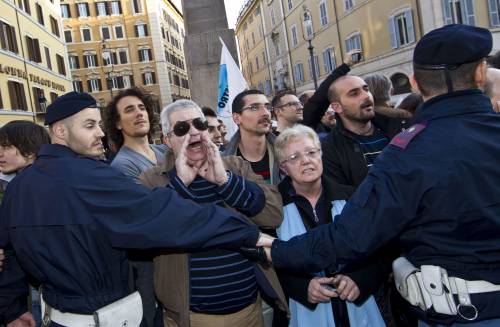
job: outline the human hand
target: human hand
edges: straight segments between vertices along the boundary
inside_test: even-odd
[[[7,323],[7,327],[36,327],[36,324],[34,319],[30,312],[26,312],[19,317],[15,320],[8,324]]]
[[[333,284],[336,285],[337,292],[339,296],[342,300],[346,300],[352,302],[356,300],[360,296],[360,291],[356,283],[349,277],[344,275],[338,274],[333,279]]]
[[[198,174],[206,180],[220,186],[224,185],[228,180],[228,176],[221,157],[218,147],[211,141],[207,135],[202,134],[201,138],[206,151],[207,158],[204,163],[199,169]]]
[[[343,62],[350,67],[355,64],[359,62],[361,57],[362,51],[362,50],[357,49],[353,49],[345,54]],[[360,59],[357,60],[353,60],[353,55],[357,55],[355,56]]]
[[[191,136],[190,134],[187,134],[182,144],[175,162],[176,171],[178,176],[184,184],[185,186],[189,186],[194,179],[195,179],[201,165],[203,165],[203,162],[198,162],[194,163],[190,162],[186,154],[187,148],[189,144]]]
[[[270,248],[275,238],[269,235],[264,233],[260,233],[256,246],[259,247],[264,246],[262,247]]]
[[[338,296],[336,292],[327,288],[322,284],[332,284],[334,278],[332,277],[326,278],[328,277],[315,277],[310,280],[308,288],[308,301],[311,303],[315,303],[326,302],[330,300],[330,298]]]
[[[4,250],[2,249],[0,249],[0,272],[2,271],[3,265],[5,258]]]

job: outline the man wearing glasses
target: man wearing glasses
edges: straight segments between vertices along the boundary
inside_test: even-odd
[[[250,162],[253,171],[264,178],[270,184],[277,185],[280,180],[279,165],[275,158],[273,145],[275,137],[271,132],[271,114],[272,106],[265,95],[260,90],[246,90],[237,95],[234,99],[232,105],[233,120],[238,125],[239,129],[232,138],[223,154],[226,155],[237,155]]]
[[[276,118],[277,122],[277,129],[273,132],[277,136],[283,131],[288,128],[293,127],[296,123],[301,123],[303,119],[303,105],[298,98],[294,92],[289,90],[284,91],[280,92],[272,99],[273,112]]]
[[[196,327],[201,326],[262,326],[262,310],[259,290],[274,300],[279,307],[286,311],[286,302],[274,270],[256,266],[238,252],[216,248],[208,250],[198,251],[163,251],[154,260],[156,293],[165,310],[164,326]],[[276,228],[282,222],[281,200],[278,192],[252,171],[249,164],[239,157],[233,156],[221,157],[218,147],[210,139],[208,130],[210,125],[197,104],[189,100],[180,100],[164,108],[161,114],[161,123],[166,143],[169,147],[164,164],[155,167],[142,175],[141,180],[148,187],[152,188],[168,186],[174,189],[183,197],[198,203],[211,203],[234,209],[245,215],[254,223],[263,228]]]

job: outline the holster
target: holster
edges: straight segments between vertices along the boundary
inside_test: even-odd
[[[97,326],[102,327],[127,326],[139,326],[141,323],[143,315],[142,302],[140,294],[137,291],[128,296],[99,309],[94,314],[94,318]]]

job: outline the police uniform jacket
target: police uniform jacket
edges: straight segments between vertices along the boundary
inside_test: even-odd
[[[480,90],[470,89],[438,96],[426,101],[416,113],[414,126],[398,135],[376,160],[368,175],[348,202],[339,218],[332,224],[318,227],[311,232],[287,242],[275,241],[272,248],[272,257],[275,265],[316,272],[334,263],[343,263],[364,258],[394,238],[399,239],[406,257],[417,267],[426,264],[441,266],[448,271],[448,275],[470,280],[483,280],[500,285],[500,136],[500,116],[494,113],[489,99]],[[478,321],[500,316],[500,292],[470,295],[479,312]]]
[[[80,156],[67,147],[60,145],[46,145],[41,150],[34,164],[24,170],[9,185],[1,208],[0,231],[0,248],[13,248],[16,257],[10,257],[5,264],[7,269],[0,273],[0,319],[11,320],[25,311],[14,314],[12,310],[23,310],[19,305],[25,295],[25,285],[19,280],[20,272],[13,258],[17,260],[25,271],[41,282],[44,298],[49,305],[61,311],[88,314],[129,294],[128,283],[128,263],[125,249],[164,248],[201,248],[214,246],[232,248],[255,245],[258,235],[257,227],[251,226],[245,218],[232,211],[213,205],[200,205],[179,197],[176,192],[168,188],[157,188],[152,191],[143,186],[136,184],[120,172],[96,160]]]

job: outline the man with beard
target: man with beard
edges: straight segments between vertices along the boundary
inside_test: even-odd
[[[94,98],[88,93],[70,92],[58,98],[48,107],[45,122],[49,127],[51,143],[43,146],[33,164],[22,171],[10,184],[5,193],[1,208],[0,233],[0,248],[13,250],[16,256],[7,256],[0,278],[0,285],[8,285],[7,281],[18,281],[9,288],[0,287],[0,323],[11,323],[26,312],[14,304],[26,302],[27,284],[21,280],[25,276],[23,270],[41,284],[44,325],[58,326],[138,326],[142,318],[142,302],[137,292],[131,294],[128,284],[128,262],[126,249],[169,248],[197,249],[211,247],[225,247],[233,249],[254,245],[259,237],[259,230],[237,213],[211,204],[200,205],[183,199],[171,188],[157,188],[152,191],[135,183],[118,171],[97,160],[103,153],[100,111]]]
[[[264,93],[258,90],[246,90],[237,95],[234,99],[232,106],[233,120],[238,125],[239,129],[232,138],[224,151],[223,155],[237,155],[250,162],[253,171],[264,178],[270,184],[277,185],[280,179],[279,168],[279,164],[275,159],[273,146],[275,137],[271,132],[271,113],[272,107]]]
[[[150,144],[153,127],[158,122],[154,115],[152,97],[139,88],[135,87],[121,91],[106,107],[105,128],[111,141],[119,150],[111,163],[112,167],[117,169],[135,182],[140,184],[139,177],[142,172],[162,162],[166,146]],[[154,292],[152,255],[145,251],[131,251],[130,256],[130,279],[131,288],[140,292],[143,302],[144,319],[141,327],[154,327],[155,315],[157,321],[161,321],[161,310],[157,308]]]
[[[303,118],[303,106],[302,104],[294,92],[289,90],[287,90],[278,93],[272,100],[271,105],[272,103],[273,111],[277,121],[277,127],[274,133],[277,137],[284,129],[292,127],[296,124],[302,122]]]

